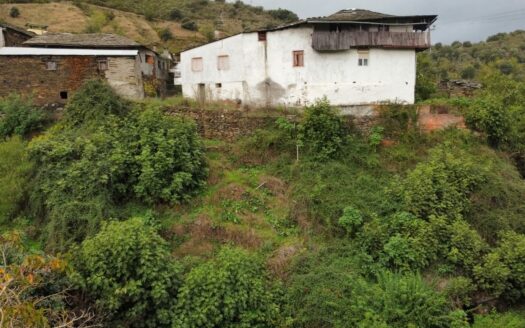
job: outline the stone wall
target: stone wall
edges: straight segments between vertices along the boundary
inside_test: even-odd
[[[273,123],[279,115],[272,113],[252,113],[240,110],[208,110],[181,108],[172,108],[167,111],[173,115],[180,115],[193,118],[196,122],[198,126],[199,132],[204,138],[213,139],[217,139],[233,141],[240,137],[252,134],[255,130],[266,127]]]
[[[65,103],[70,95],[82,85],[84,81],[97,77],[103,77],[98,69],[96,57],[80,56],[3,56],[0,61],[0,97],[6,96],[11,93],[17,93],[25,95],[32,95],[34,102],[39,105],[55,104]],[[50,60],[57,63],[57,70],[47,70],[47,64]]]
[[[196,122],[198,126],[199,132],[204,138],[232,141],[244,136],[252,134],[255,130],[269,126],[275,122],[278,117],[287,116],[289,119],[299,121],[301,113],[289,113],[285,114],[281,112],[259,110],[261,111],[248,111],[240,109],[218,110],[206,109],[172,108],[167,111],[173,115],[180,115],[193,118]],[[465,128],[464,120],[462,116],[452,113],[451,110],[442,106],[435,106],[425,105],[418,108],[418,118],[417,125],[421,131],[427,133],[452,127]],[[380,124],[380,111],[389,110],[388,105],[382,106],[361,106],[354,108],[346,108],[342,109],[341,113],[347,125],[358,129],[367,134],[373,125]]]
[[[134,57],[108,57],[108,68],[105,72],[98,69],[98,57],[94,56],[2,56],[0,63],[0,98],[12,93],[31,95],[36,105],[48,105],[65,104],[67,100],[85,81],[95,78],[105,78],[117,93],[126,98],[135,100],[144,98],[144,90],[141,77]],[[48,70],[47,62],[56,62],[56,70]]]

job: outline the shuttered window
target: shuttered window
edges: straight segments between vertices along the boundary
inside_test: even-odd
[[[304,51],[302,50],[298,51],[293,51],[293,66],[296,67],[303,67],[304,65]]]
[[[193,73],[194,72],[199,72],[203,71],[203,58],[201,57],[195,57],[197,58],[192,58],[191,65]]]
[[[220,55],[222,56],[218,56],[218,59],[217,64],[218,70],[223,70],[221,71],[229,70],[230,66],[229,56],[227,55]]]

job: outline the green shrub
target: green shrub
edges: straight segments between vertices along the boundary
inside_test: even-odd
[[[485,256],[482,265],[477,265],[474,271],[477,278],[484,289],[491,291],[493,295],[498,296],[502,295],[511,302],[515,302],[525,297],[525,235],[520,234],[510,231],[501,234],[501,238],[497,247],[490,253]]]
[[[17,137],[12,138],[0,143],[0,224],[7,223],[16,213],[19,208],[21,201],[27,193],[28,185],[33,166],[28,157],[25,144]]]
[[[422,218],[434,215],[438,216],[442,215],[453,218],[463,215],[469,208],[470,203],[469,197],[472,193],[485,179],[484,167],[479,165],[473,156],[463,151],[450,149],[453,145],[443,145],[433,149],[427,162],[418,164],[416,168],[410,172],[401,184],[399,189],[394,185],[395,192],[399,193],[402,202],[407,210]]]
[[[346,207],[343,211],[343,216],[340,217],[338,223],[346,230],[347,234],[354,235],[361,227],[364,221],[362,213],[358,210],[352,207]]]
[[[277,296],[271,283],[266,277],[263,264],[260,260],[244,251],[228,248],[224,248],[218,255],[216,259],[197,266],[188,274],[180,290],[176,307],[174,327],[188,328],[193,327],[276,327],[279,319],[279,305],[277,301]]]
[[[327,100],[323,99],[318,101],[313,105],[306,108],[301,126],[301,133],[300,140],[306,151],[312,158],[318,161],[323,161],[340,156],[343,145],[345,134],[344,126],[342,119],[334,108],[332,108]]]
[[[471,128],[485,133],[489,144],[496,147],[508,141],[508,137],[511,130],[511,119],[510,112],[506,106],[499,100],[495,97],[488,97],[486,98],[481,98],[474,103],[471,109],[467,113],[466,118],[466,122]]]
[[[523,314],[511,312],[505,313],[493,313],[486,315],[476,315],[472,328],[520,328],[525,327],[525,317]]]
[[[126,115],[129,111],[129,105],[119,97],[116,94],[107,83],[101,80],[90,80],[85,83],[75,92],[65,108],[63,119],[67,125],[74,127],[85,126],[96,126],[101,124],[114,117],[121,117]]]
[[[15,18],[19,17],[20,15],[20,10],[16,7],[12,6],[14,7],[11,7],[9,13],[10,17]]]
[[[73,278],[80,288],[85,291],[90,299],[94,300],[99,311],[108,315],[108,319],[114,324],[130,327],[169,327],[171,322],[171,309],[175,305],[177,292],[179,285],[179,269],[171,257],[166,243],[157,233],[155,229],[145,223],[142,219],[136,218],[123,222],[112,222],[104,226],[98,235],[84,241],[79,249],[75,251],[72,260],[76,271]]]
[[[35,107],[30,100],[25,99],[17,95],[13,94],[1,100],[0,101],[0,137],[5,138],[13,135],[26,136],[31,132],[39,130],[43,128],[48,118],[45,112],[41,109]]]
[[[136,159],[138,168],[137,181],[133,188],[138,198],[149,203],[161,201],[172,203],[178,203],[182,201],[186,201],[204,186],[207,176],[206,161],[204,155],[204,149],[197,132],[196,126],[193,122],[186,119],[168,116],[155,109],[148,109],[139,114],[136,130],[138,142],[133,146],[137,147]]]
[[[293,327],[427,327],[457,327],[468,327],[464,313],[451,312],[444,297],[425,284],[422,278],[416,274],[395,274],[382,269],[370,282],[358,273],[360,265],[350,249],[344,248],[327,248],[317,254],[312,253],[296,263],[295,272],[290,278],[290,284],[287,294],[287,314],[291,319]]]
[[[170,29],[166,28],[165,28],[161,30],[160,29],[159,36],[162,41],[169,41],[173,39],[174,37]]]

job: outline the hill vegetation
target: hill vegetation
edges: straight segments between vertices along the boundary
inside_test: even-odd
[[[418,99],[464,115],[469,130],[452,129],[426,134],[418,130],[416,106],[391,105],[379,113],[377,123],[366,133],[347,125],[325,99],[307,108],[297,122],[284,116],[236,142],[200,139],[194,121],[168,113],[167,107],[189,103],[185,100],[130,102],[120,99],[104,81],[89,81],[71,97],[60,121],[51,123],[46,112],[33,106],[30,100],[14,95],[0,100],[0,316],[7,327],[237,327],[334,328],[355,327],[518,328],[525,327],[525,86],[522,54],[525,32],[497,35],[480,44],[437,45],[431,52],[419,53]],[[15,22],[36,20],[58,30],[119,31],[149,38],[148,32],[156,33],[160,44],[179,46],[185,32],[189,42],[200,42],[207,37],[203,26],[223,26],[228,32],[296,18],[286,11],[269,12],[239,3],[196,1],[135,2],[123,0],[95,1],[16,4],[18,15],[9,15],[14,4],[2,4],[2,19]],[[484,87],[471,97],[449,97],[438,89],[438,82],[445,78],[471,78],[481,81]],[[58,13],[77,19],[75,24],[49,20]]]
[[[215,31],[219,31],[224,35],[230,35],[244,31],[275,26],[298,19],[295,14],[284,9],[272,10],[265,10],[261,7],[247,5],[240,1],[233,3],[222,1],[195,0],[139,1],[118,0],[106,1],[95,0],[64,2],[46,1],[0,0],[0,20],[23,27],[27,24],[32,24],[48,26],[48,32],[92,33],[99,32],[121,34],[145,45],[158,46],[176,52],[188,47],[206,42],[215,38]],[[17,15],[12,15],[13,10],[17,10]]]
[[[17,136],[9,131],[0,145],[2,182],[0,207],[3,261],[0,282],[7,292],[0,295],[1,310],[6,322],[26,327],[55,326],[72,321],[87,325],[142,327],[523,327],[525,276],[525,183],[508,151],[521,144],[522,121],[507,120],[508,128],[496,128],[507,109],[523,110],[523,97],[492,96],[500,89],[515,90],[520,84],[502,76],[470,103],[461,105],[470,127],[480,134],[454,129],[423,135],[411,121],[417,114],[414,107],[393,105],[381,113],[378,123],[367,135],[346,126],[325,100],[308,107],[300,123],[284,118],[234,143],[199,139],[193,122],[166,114],[162,102],[129,103],[117,97],[105,83],[91,80],[68,102],[62,120],[33,138],[34,131],[44,128],[36,119],[20,120],[26,128]],[[22,100],[10,96],[1,108],[10,108]],[[387,137],[391,141],[386,147],[380,142]]]

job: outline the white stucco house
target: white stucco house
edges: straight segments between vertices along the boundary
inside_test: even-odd
[[[346,106],[372,104],[385,102],[414,103],[416,74],[416,52],[430,48],[430,27],[437,19],[436,15],[413,16],[394,16],[358,9],[340,11],[330,16],[306,19],[281,27],[238,34],[184,51],[180,55],[180,62],[176,67],[181,76],[175,80],[182,85],[183,95],[203,101],[214,100],[232,100],[248,106],[302,106],[310,104],[319,98],[326,97],[333,105]]]

